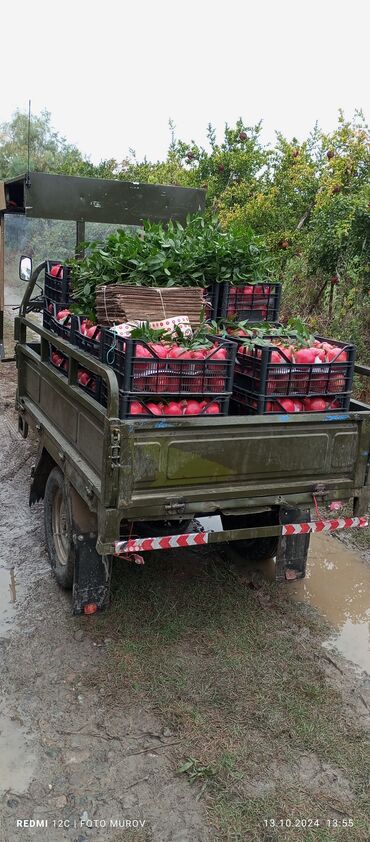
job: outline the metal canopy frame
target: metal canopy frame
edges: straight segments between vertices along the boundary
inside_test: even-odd
[[[4,331],[4,214],[22,214],[29,218],[50,219],[76,222],[76,256],[83,256],[81,245],[85,240],[85,222],[94,222],[136,226],[142,226],[145,220],[165,223],[171,220],[184,223],[189,213],[204,212],[206,193],[204,189],[188,188],[175,185],[159,185],[117,180],[57,175],[46,173],[33,172],[0,182],[0,361],[4,354],[3,341]]]

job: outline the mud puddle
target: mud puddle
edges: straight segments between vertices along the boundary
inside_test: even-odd
[[[325,535],[312,535],[308,560],[306,578],[293,583],[289,587],[294,599],[307,603],[315,607],[334,627],[333,633],[323,645],[327,648],[337,650],[361,669],[370,673],[370,566],[354,552],[346,548],[335,538]]]
[[[15,617],[16,611],[17,595],[18,583],[14,568],[9,569],[0,566],[0,638],[5,637],[9,634],[11,625]]]
[[[21,794],[26,792],[32,779],[35,767],[36,761],[35,755],[30,752],[27,742],[25,730],[21,723],[11,719],[10,717],[0,714],[0,798],[7,792],[11,791],[12,793]]]

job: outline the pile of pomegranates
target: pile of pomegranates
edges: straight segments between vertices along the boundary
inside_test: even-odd
[[[135,400],[130,402],[129,415],[176,416],[199,415],[216,415],[221,413],[220,405],[216,401],[204,400],[199,401],[194,399],[173,401],[161,402]]]

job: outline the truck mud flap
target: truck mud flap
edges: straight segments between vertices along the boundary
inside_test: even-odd
[[[110,599],[110,594],[112,563],[112,557],[99,555],[96,550],[96,535],[86,534],[74,536],[75,552],[75,565],[72,598],[73,614],[90,614],[108,607]]]
[[[277,582],[281,582],[305,577],[307,558],[310,540],[310,533],[305,534],[289,535],[281,535],[279,539],[276,560],[275,578]],[[310,510],[306,509],[286,508],[282,506],[280,509],[279,520],[281,525],[292,524],[297,524],[310,522]]]

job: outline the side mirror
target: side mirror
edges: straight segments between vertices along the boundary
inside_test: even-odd
[[[19,276],[21,280],[27,282],[31,279],[32,271],[32,258],[28,256],[21,256],[19,264]]]

